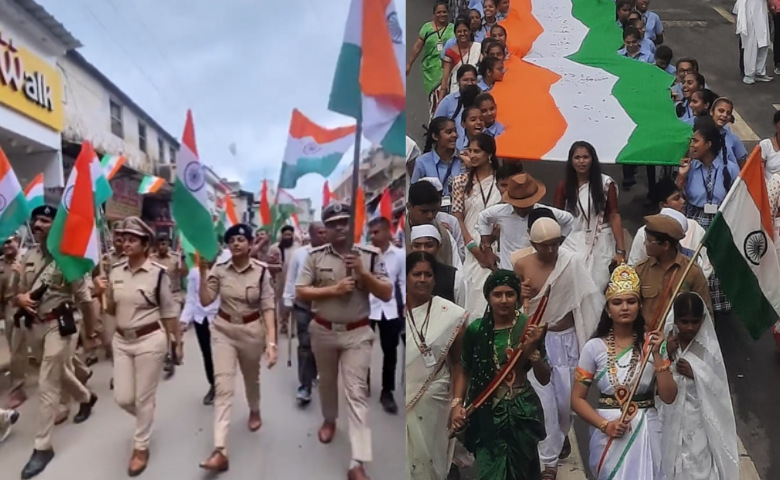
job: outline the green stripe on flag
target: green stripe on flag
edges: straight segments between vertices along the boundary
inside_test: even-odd
[[[615,23],[615,4],[613,0],[572,0],[572,15],[590,29],[578,52],[567,58],[572,61],[603,70],[619,78],[612,93],[636,125],[627,145],[618,155],[617,163],[636,164],[677,165],[688,149],[691,127],[677,118],[674,104],[671,99],[670,87],[674,78],[656,66],[619,56],[616,52],[622,45],[622,31]]]
[[[12,199],[6,199],[9,203],[5,208],[0,216],[0,242],[3,242],[17,231],[28,220],[31,209],[28,204],[23,191],[20,190],[18,194]]]
[[[362,120],[362,92],[359,80],[362,56],[362,49],[357,45],[343,42],[337,64],[328,106],[329,110],[357,119],[360,124]]]
[[[215,259],[219,253],[219,248],[214,231],[212,214],[197,200],[177,176],[174,186],[174,191],[172,197],[172,208],[177,227],[184,237],[185,234],[194,248],[206,259],[210,261]]]
[[[282,166],[278,188],[287,189],[292,189],[296,186],[298,179],[308,174],[318,174],[326,178],[330,176],[335,170],[340,162],[343,154],[339,153],[335,153],[321,158],[298,158],[296,164],[283,163]]]
[[[708,257],[720,281],[723,291],[727,296],[734,310],[742,321],[753,339],[758,340],[777,320],[777,314],[764,295],[757,277],[742,255],[735,242],[727,222],[719,212],[711,223],[702,242],[707,248]],[[769,248],[774,248],[770,242]]]

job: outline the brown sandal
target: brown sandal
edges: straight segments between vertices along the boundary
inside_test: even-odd
[[[541,480],[556,480],[557,478],[557,469],[555,468],[547,467],[542,473]]]

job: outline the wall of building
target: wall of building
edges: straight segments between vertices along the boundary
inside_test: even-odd
[[[66,57],[59,60],[59,64],[64,77],[65,128],[63,134],[64,139],[76,143],[86,140],[91,142],[96,151],[124,156],[127,160],[126,166],[147,174],[154,174],[157,163],[170,163],[170,144],[164,140],[162,153],[158,146],[158,139],[165,137],[151,125],[146,124],[146,152],[141,150],[139,142],[139,113],[129,106],[123,104],[111,90],[70,58]],[[116,135],[112,130],[111,104],[112,100],[121,107],[122,129],[122,136]]]

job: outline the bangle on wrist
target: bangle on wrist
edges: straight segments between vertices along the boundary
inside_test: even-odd
[[[659,373],[668,372],[670,371],[670,364],[667,364],[660,367],[654,369],[657,374]]]
[[[451,405],[450,403],[451,408],[454,408],[462,405],[462,398],[458,397],[456,397],[451,400]]]
[[[598,428],[601,432],[606,434],[606,429],[609,423],[609,421],[604,420]]]

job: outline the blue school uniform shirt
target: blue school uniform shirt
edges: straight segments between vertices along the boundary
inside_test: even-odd
[[[739,175],[740,170],[737,164],[732,162],[724,162],[721,154],[719,154],[714,161],[708,170],[699,160],[692,160],[690,169],[686,181],[686,198],[688,203],[696,207],[703,208],[705,204],[709,204],[720,205],[728,192],[724,180],[724,171],[728,170],[731,177],[731,184],[733,185]],[[706,185],[709,169],[712,170],[712,184],[711,197],[708,193]]]
[[[654,64],[655,60],[654,56],[650,53],[642,48],[640,48],[639,54],[635,57],[629,57],[628,53],[625,47],[620,49],[617,53],[622,56],[646,63],[650,63]]]
[[[643,21],[645,25],[646,33],[646,38],[650,39],[651,41],[655,41],[658,35],[664,34],[663,24],[660,18],[657,13],[648,10],[645,14],[642,15]]]
[[[738,160],[747,156],[747,152],[741,139],[732,131],[728,125],[721,130],[721,133],[724,137],[729,161],[737,162]]]
[[[656,45],[646,36],[645,36],[640,43],[640,48],[653,55],[654,58],[656,51]]]
[[[479,75],[477,85],[478,85],[482,92],[489,92],[493,87],[486,84],[483,79],[481,75],[480,77]]]
[[[489,127],[485,127],[483,131],[484,133],[488,133],[494,137],[498,137],[505,131],[505,127],[499,122],[495,120],[494,124]]]
[[[451,47],[456,45],[457,40],[455,37],[448,39],[445,43],[442,49],[440,56],[440,57],[443,61],[446,53]]]
[[[676,75],[676,68],[675,66],[670,64],[663,70],[672,75]],[[681,85],[680,88],[680,94],[682,93],[681,90]]]
[[[484,16],[484,8],[483,4],[484,0],[470,0],[468,6],[469,10],[476,10],[481,13],[480,14],[483,18]]]
[[[453,92],[446,95],[438,105],[434,114],[434,118],[442,116],[455,120],[456,124],[460,123],[460,121],[453,118],[455,114],[461,94],[459,90]]]
[[[692,125],[694,121],[695,116],[691,108],[687,99],[677,103],[677,105],[682,105],[684,109],[684,114],[678,118],[683,121]]]
[[[443,186],[443,195],[448,197],[451,193],[450,186],[450,181],[463,172],[464,170],[462,162],[456,151],[449,165],[443,162],[435,150],[423,154],[417,158],[411,180],[414,183],[425,177],[437,177],[441,182]]]

